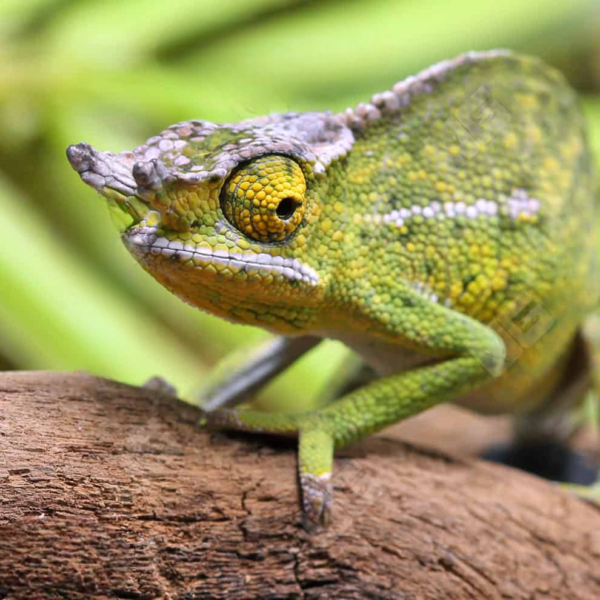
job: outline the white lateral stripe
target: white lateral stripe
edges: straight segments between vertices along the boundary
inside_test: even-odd
[[[510,198],[501,203],[491,200],[480,198],[473,204],[468,205],[463,202],[448,202],[442,203],[435,201],[426,206],[414,205],[408,208],[401,208],[382,215],[362,215],[363,222],[393,224],[398,227],[402,227],[408,219],[417,216],[421,216],[426,219],[436,219],[454,218],[463,216],[469,219],[475,219],[479,217],[493,217],[501,213],[502,207],[506,207],[506,216],[516,220],[523,216],[535,216],[540,212],[541,204],[539,199],[529,197],[525,189],[516,189]]]

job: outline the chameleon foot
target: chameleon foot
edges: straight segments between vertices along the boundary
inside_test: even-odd
[[[162,394],[173,398],[177,398],[177,390],[173,385],[163,378],[159,376],[156,376],[151,378],[143,384],[143,388],[158,392]]]
[[[333,491],[331,476],[333,466],[334,438],[328,431],[314,427],[314,423],[300,430],[299,445],[299,465],[303,515],[302,522],[307,531],[312,533],[329,524],[333,503]]]
[[[206,413],[205,423],[208,427],[258,433],[262,433],[299,438],[299,474],[302,502],[302,524],[311,533],[329,524],[333,501],[331,474],[333,466],[334,435],[323,426],[324,420],[322,414],[318,411],[311,413],[287,414],[267,413],[249,410],[231,410],[225,409]]]

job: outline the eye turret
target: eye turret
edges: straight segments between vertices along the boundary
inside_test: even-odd
[[[220,200],[222,209],[229,222],[242,233],[254,240],[264,242],[283,241],[299,227],[304,217],[306,206],[306,181],[301,168],[295,161],[285,156],[273,155],[258,158],[236,169],[222,187]]]

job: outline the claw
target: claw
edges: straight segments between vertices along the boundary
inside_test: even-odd
[[[333,487],[331,481],[331,473],[326,473],[320,476],[316,476],[312,474],[304,474],[301,476],[302,504],[303,511],[302,520],[302,524],[309,533],[313,533],[329,525],[333,503]]]

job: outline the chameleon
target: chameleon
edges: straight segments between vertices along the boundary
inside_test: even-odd
[[[302,521],[313,532],[330,523],[333,503],[333,463],[335,450],[443,402],[453,402],[484,414],[512,414],[517,439],[566,441],[577,425],[576,412],[594,386],[600,330],[594,316],[600,295],[595,232],[597,184],[583,117],[576,95],[560,73],[540,60],[504,50],[472,52],[436,64],[347,111],[288,112],[223,124],[194,120],[174,124],[133,151],[104,153],[83,142],[67,148],[68,159],[83,181],[100,193],[119,217],[122,241],[141,266],[164,286],[190,305],[231,321],[263,328],[277,335],[255,351],[237,354],[220,373],[204,404],[208,426],[297,438]],[[266,412],[237,405],[323,339],[337,339],[360,356],[372,375],[346,389],[323,408],[301,412]],[[593,499],[600,498],[599,485],[577,490]]]

